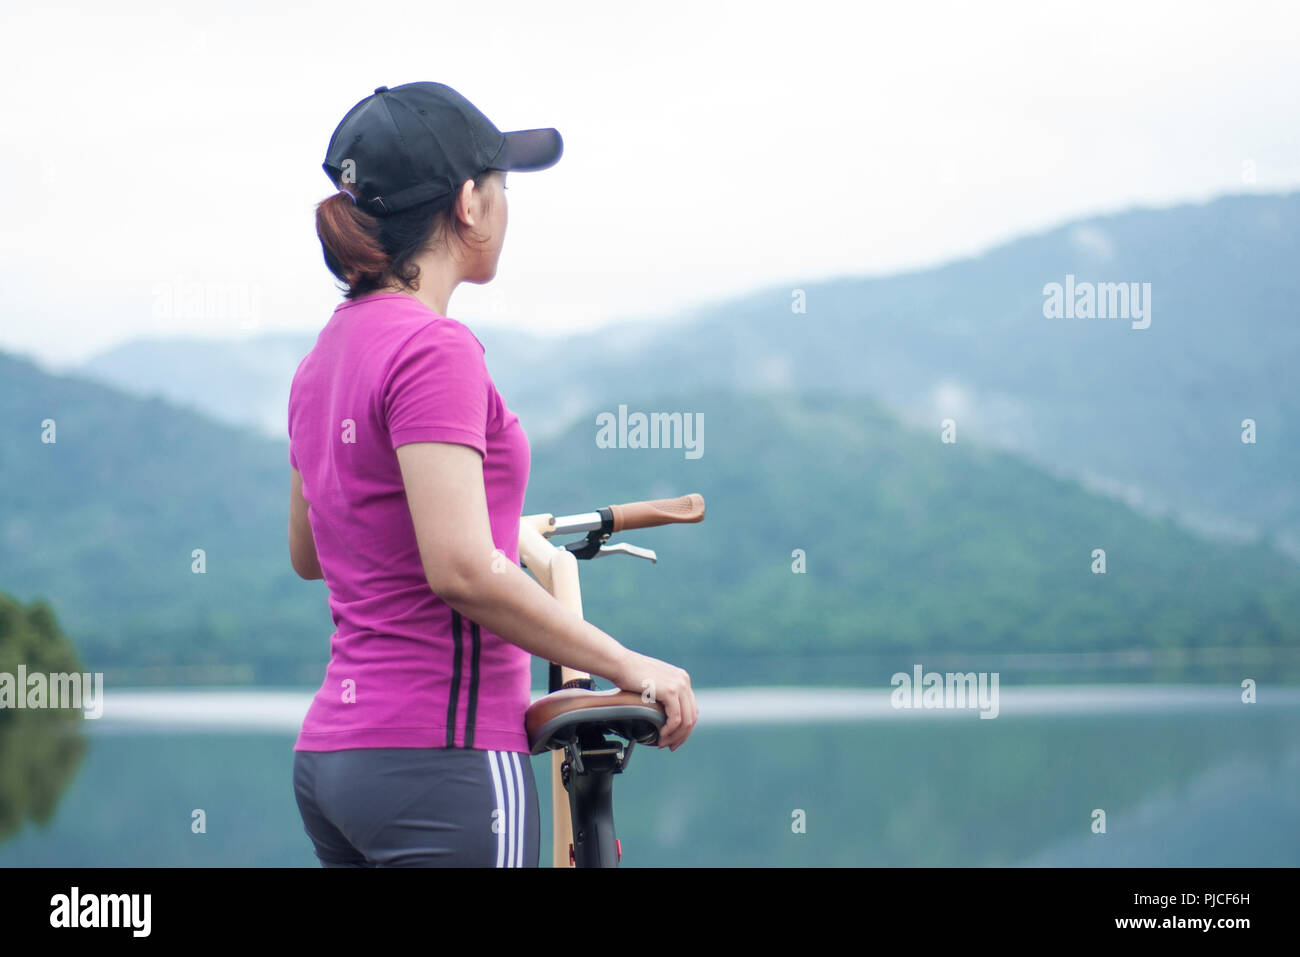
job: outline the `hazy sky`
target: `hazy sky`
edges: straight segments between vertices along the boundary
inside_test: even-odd
[[[463,321],[557,332],[688,309],[763,285],[799,286],[834,275],[879,273],[950,259],[1069,218],[1138,204],[1163,205],[1233,192],[1290,190],[1300,184],[1300,18],[1296,4],[1119,2],[980,4],[759,2],[613,3],[235,3],[44,3],[6,9],[0,60],[0,156],[5,184],[0,345],[58,367],[135,336],[318,330],[339,300],[314,234],[313,204],[333,191],[320,166],[330,134],[345,112],[377,86],[436,79],[461,91],[503,130],[555,126],[565,138],[565,155],[551,170],[510,175],[510,221],[498,278],[487,287],[461,286],[448,310]]]

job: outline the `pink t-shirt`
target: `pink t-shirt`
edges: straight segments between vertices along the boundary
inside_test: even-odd
[[[395,449],[404,444],[431,441],[462,443],[481,453],[493,543],[505,556],[489,554],[483,560],[518,562],[518,531],[530,463],[529,444],[523,428],[495,389],[485,364],[483,345],[465,324],[437,314],[411,296],[378,293],[339,305],[294,374],[288,406],[289,463],[302,473],[303,492],[335,626],[325,678],[306,715],[294,750],[325,751],[371,747],[454,747],[529,752],[523,716],[530,701],[530,653],[462,617],[433,593],[425,577]]]

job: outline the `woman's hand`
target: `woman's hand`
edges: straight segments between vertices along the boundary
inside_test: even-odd
[[[668,719],[660,730],[658,746],[675,751],[690,735],[698,719],[698,708],[687,671],[666,662],[628,650],[618,674],[609,677],[620,689],[640,693],[645,702],[658,701],[664,708]]]

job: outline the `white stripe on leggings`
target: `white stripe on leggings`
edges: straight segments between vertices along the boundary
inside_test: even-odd
[[[518,866],[516,862],[517,853],[516,846],[517,839],[515,819],[516,815],[516,795],[517,791],[515,781],[506,752],[499,752],[499,757],[502,763],[502,768],[505,779],[507,800],[507,834],[506,867]]]
[[[524,867],[523,863],[526,841],[526,794],[520,758],[517,752],[500,752],[488,750],[487,754],[495,791],[496,807],[499,812],[497,839],[497,867]],[[502,777],[505,781],[505,801],[503,805]]]
[[[527,834],[525,822],[525,807],[526,795],[523,775],[521,767],[519,752],[509,752],[513,765],[519,799],[517,803],[517,831],[519,836],[515,866],[524,867],[524,852]]]
[[[489,750],[487,754],[495,791],[497,816],[494,822],[497,833],[497,867],[504,866],[506,849],[505,840],[505,833],[510,825],[509,815],[502,801],[502,781],[496,758],[496,752]]]

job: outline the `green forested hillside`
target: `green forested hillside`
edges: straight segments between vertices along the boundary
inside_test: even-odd
[[[658,566],[621,557],[584,565],[588,616],[634,648],[697,664],[697,680],[718,682],[738,673],[779,681],[785,659],[802,654],[900,654],[925,662],[924,653],[1295,646],[1300,636],[1300,569],[1266,548],[1215,545],[963,439],[945,446],[934,431],[914,432],[862,397],[684,393],[628,396],[630,409],[704,413],[704,455],[688,460],[682,450],[598,449],[594,420],[535,448],[526,511],[570,512],[621,501],[699,490],[709,503],[705,523],[633,532],[626,540],[659,550]],[[145,680],[315,681],[323,668],[332,629],[323,583],[300,581],[289,568],[286,540],[288,475],[285,444],[228,428],[158,402],[139,401],[96,385],[46,375],[23,361],[0,355],[0,583],[22,600],[49,599],[90,669]],[[1107,550],[1107,574],[1090,573],[1094,548]],[[57,443],[40,442],[44,419],[57,422]],[[206,574],[191,573],[191,551],[206,552]],[[806,574],[790,571],[796,548],[806,553]]]
[[[175,665],[203,665],[194,676],[233,680],[305,678],[303,664],[327,653],[331,625],[322,582],[305,583],[294,574],[287,559],[288,463],[285,443],[257,437],[156,400],[138,400],[76,378],[51,376],[14,357],[0,355],[0,477],[0,586],[20,597],[48,599],[90,666],[110,674],[127,668],[136,680],[148,680],[153,667],[168,666],[161,680],[176,680]],[[42,421],[54,421],[56,443],[42,443]],[[203,549],[206,573],[191,572],[195,549]]]
[[[691,462],[678,450],[605,450],[593,445],[594,426],[578,428],[544,449],[529,489],[528,510],[566,512],[601,503],[699,490],[709,505],[705,523],[629,533],[626,540],[658,549],[659,565],[618,558],[594,562],[585,611],[610,631],[677,657],[706,656],[725,674],[727,656],[763,655],[778,670],[786,653],[896,655],[902,661],[925,661],[925,652],[1070,652],[1133,649],[1294,647],[1300,639],[1300,570],[1265,547],[1233,547],[1205,542],[1169,521],[1153,521],[1003,454],[965,442],[941,444],[938,432],[906,429],[872,403],[842,397],[699,394],[646,402],[640,408],[705,412],[705,455]],[[1092,574],[1092,550],[1106,550],[1107,574]],[[807,573],[792,573],[795,549],[806,551]]]

